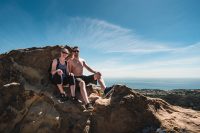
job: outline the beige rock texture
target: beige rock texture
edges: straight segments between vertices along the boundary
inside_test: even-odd
[[[78,133],[169,133],[200,133],[200,112],[191,109],[187,109],[177,106],[173,106],[161,99],[147,97],[123,85],[113,85],[113,93],[107,98],[102,97],[102,92],[98,86],[92,84],[87,86],[87,92],[92,103],[95,109],[91,112],[85,110],[84,103],[75,103],[69,100],[63,103],[59,102],[59,99],[54,94],[56,87],[52,85],[48,78],[48,68],[51,61],[59,55],[59,50],[61,46],[54,46],[50,47],[37,48],[33,48],[16,50],[0,55],[0,132],[3,133]],[[65,87],[67,93],[70,94],[69,88]],[[78,90],[77,94],[80,100],[82,100]],[[66,48],[70,50],[70,46]]]

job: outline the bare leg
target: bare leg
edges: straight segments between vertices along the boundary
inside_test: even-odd
[[[85,82],[84,81],[80,81],[79,83],[81,94],[83,98],[85,103],[88,104],[89,102],[86,90]]]
[[[72,97],[75,97],[75,85],[71,85],[70,88]]]
[[[98,82],[101,87],[102,90],[105,90],[106,86],[104,81],[103,78],[99,78],[101,79],[97,79]]]
[[[61,94],[65,93],[63,89],[63,88],[62,84],[57,84],[58,90],[59,88],[60,93],[63,93]]]
[[[104,81],[102,77],[102,76],[97,73],[97,74],[94,75],[94,79],[98,81],[99,85],[100,85],[102,90],[105,90],[106,86]]]

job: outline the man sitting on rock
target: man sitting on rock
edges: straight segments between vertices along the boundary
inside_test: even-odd
[[[52,75],[52,82],[57,85],[58,88],[60,92],[60,95],[61,101],[65,101],[68,100],[67,94],[65,92],[63,88],[63,85],[65,85],[69,84],[71,91],[72,99],[76,100],[75,95],[75,79],[73,74],[71,73],[69,73],[67,65],[68,64],[66,60],[67,56],[68,56],[69,52],[66,48],[62,48],[61,50],[60,57],[56,59],[53,60],[52,65],[51,73]]]
[[[99,86],[100,84],[102,90],[104,91],[104,95],[105,95],[113,88],[109,87],[106,87],[105,83],[102,77],[102,74],[100,72],[94,71],[91,67],[90,68],[87,64],[85,60],[79,57],[79,52],[80,52],[78,47],[76,45],[73,49],[73,58],[69,60],[69,71],[73,73],[76,79],[80,81],[81,84],[79,85],[82,86],[84,88],[86,87],[84,86],[90,83],[95,83],[96,85],[98,80]],[[83,70],[84,67],[90,72],[94,74],[87,76],[83,75]]]

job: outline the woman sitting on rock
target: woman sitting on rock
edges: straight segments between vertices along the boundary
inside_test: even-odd
[[[75,79],[73,73],[69,73],[68,71],[68,67],[66,59],[69,53],[69,52],[66,48],[62,48],[61,50],[60,57],[56,59],[53,60],[51,70],[52,78],[52,82],[57,85],[58,88],[60,92],[60,95],[61,101],[65,101],[68,100],[67,94],[65,92],[63,88],[63,85],[65,85],[69,84],[69,86],[71,90],[72,99],[74,100],[78,100],[75,97]]]

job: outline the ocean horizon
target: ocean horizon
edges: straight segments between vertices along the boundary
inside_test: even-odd
[[[107,86],[111,86],[115,84],[122,84],[127,86],[133,89],[158,89],[165,90],[182,89],[200,89],[200,78],[105,78],[105,82]]]

